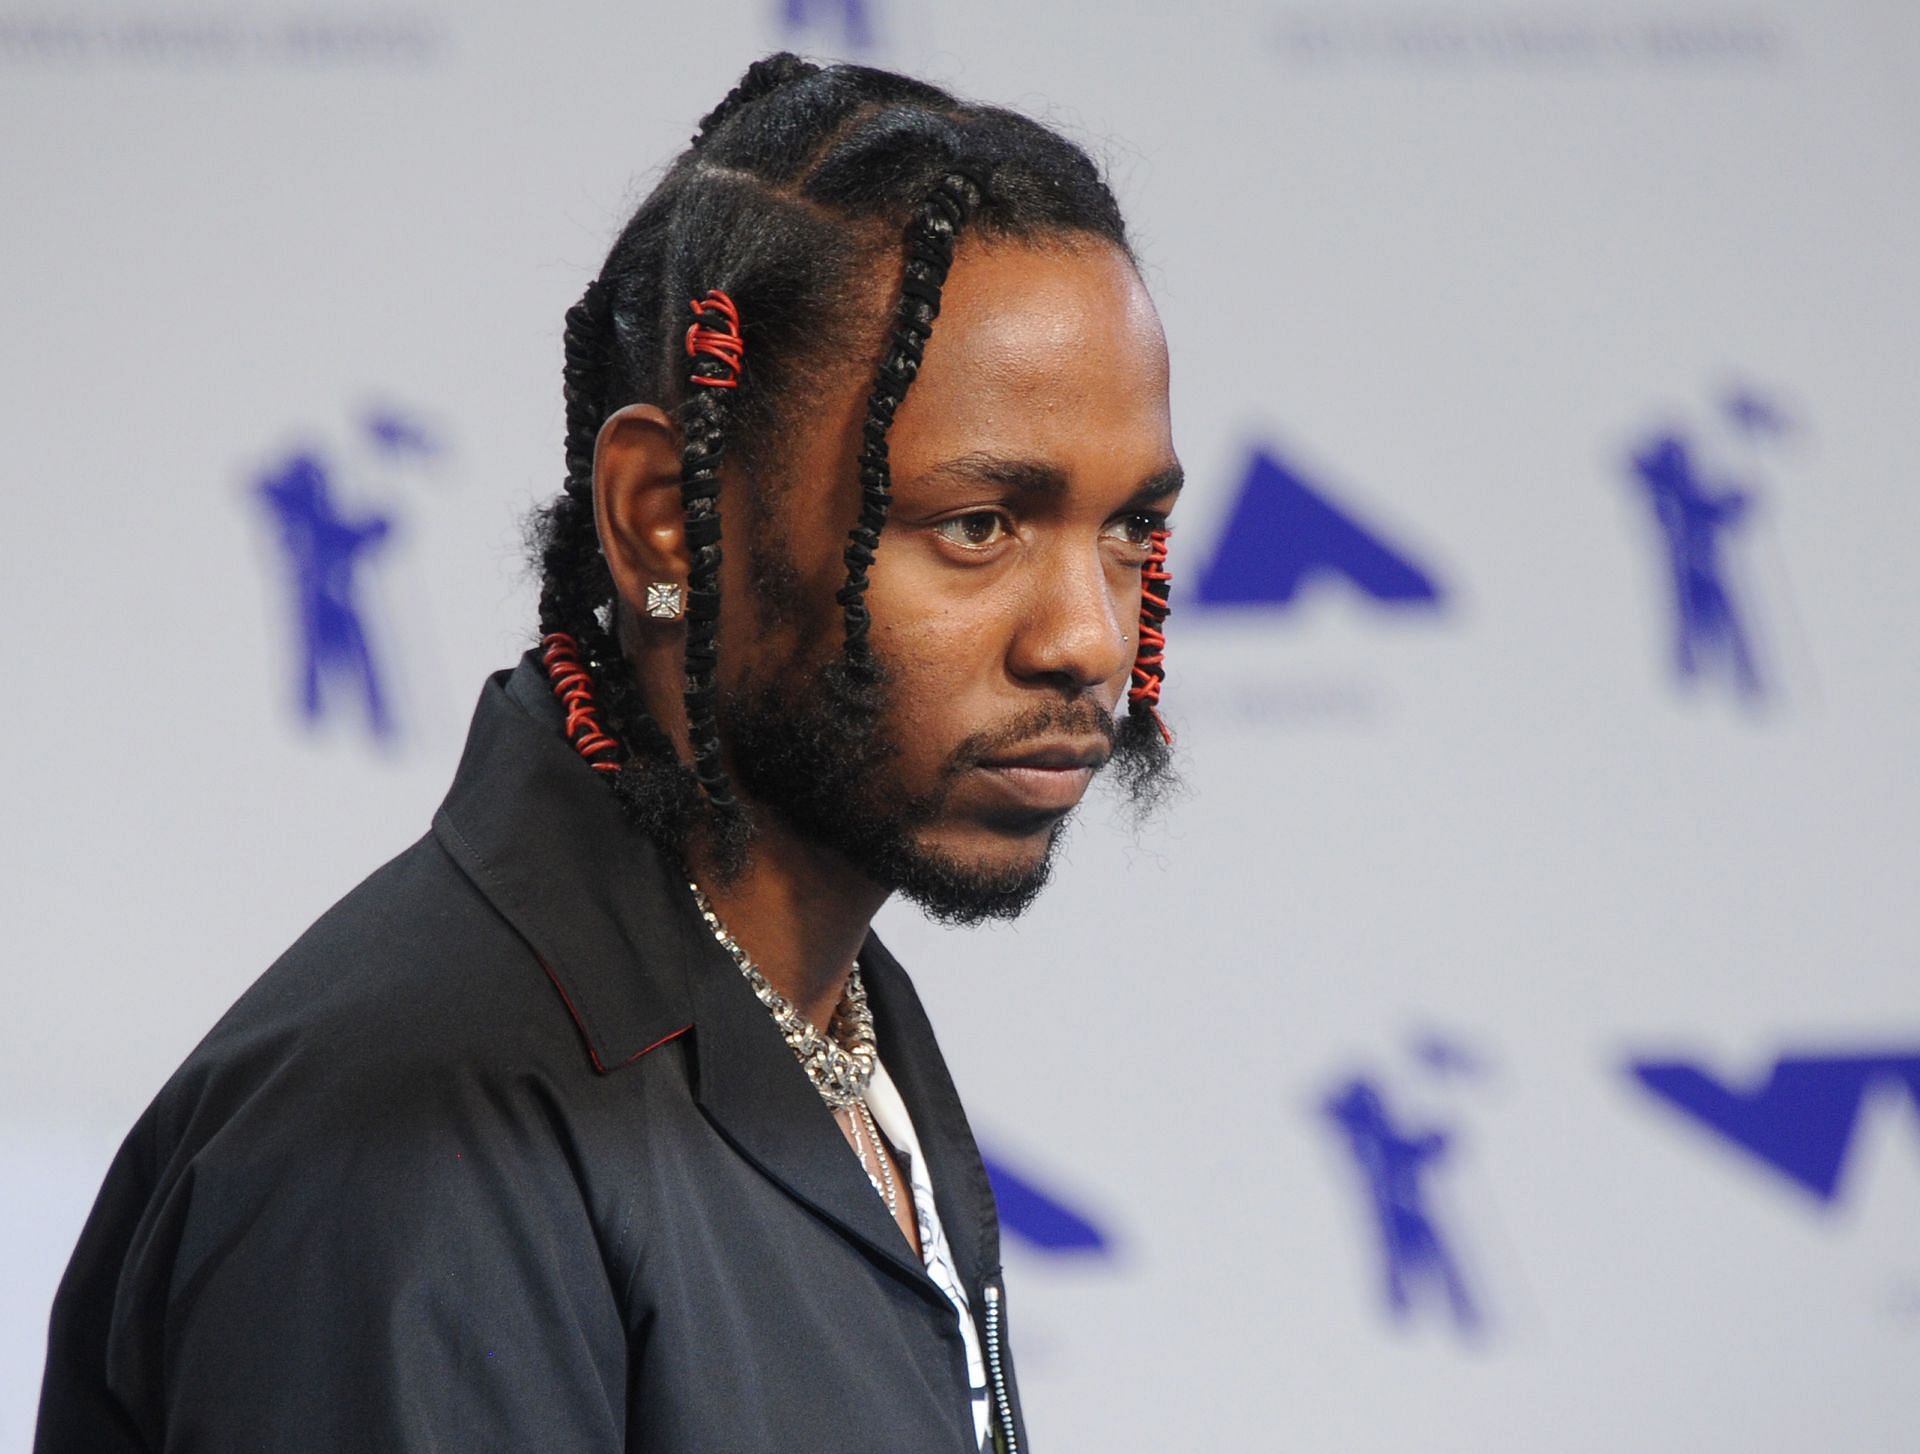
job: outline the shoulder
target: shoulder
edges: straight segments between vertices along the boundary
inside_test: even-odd
[[[493,1119],[530,1077],[563,1083],[592,1073],[585,1050],[537,956],[473,886],[433,837],[428,835],[368,877],[329,910],[240,997],[172,1077],[154,1104],[156,1148],[162,1156],[195,1155],[221,1142],[253,1157],[261,1142],[296,1138],[310,1152],[324,1154],[333,1141],[376,1126],[402,1138],[470,1121],[486,1108]]]
[[[184,1376],[222,1387],[218,1368],[258,1362],[248,1337],[311,1344],[309,1364],[343,1356],[329,1337],[351,1327],[377,1342],[384,1330],[416,1351],[432,1344],[425,1331],[462,1320],[503,1330],[523,1322],[532,1307],[568,1307],[584,1327],[611,1328],[611,1296],[598,1252],[603,1207],[582,1182],[569,1117],[598,1090],[584,1046],[538,960],[429,836],[377,871],[318,920],[234,1005],[161,1090],[111,1170],[61,1298],[68,1324],[112,1318],[111,1377],[139,1407],[160,1408],[163,1390]]]

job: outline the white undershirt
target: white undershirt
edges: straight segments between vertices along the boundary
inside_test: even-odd
[[[929,1276],[953,1305],[964,1344],[975,1435],[982,1448],[989,1448],[990,1411],[988,1387],[983,1352],[966,1293],[955,1268],[936,1205],[926,1163],[908,1109],[882,1063],[877,1062],[865,1098],[875,1121],[892,1146],[903,1154],[918,1228],[922,1259]]]

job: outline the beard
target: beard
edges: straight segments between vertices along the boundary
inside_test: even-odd
[[[1113,753],[1109,763],[1139,815],[1150,814],[1172,782],[1169,749],[1151,720],[1130,715],[1117,726],[1109,713],[1091,700],[1056,702],[964,739],[947,757],[934,784],[919,795],[903,793],[898,780],[899,742],[891,723],[898,720],[895,680],[877,659],[855,662],[841,656],[824,666],[773,681],[748,681],[722,695],[717,705],[718,724],[740,783],[763,809],[776,814],[802,836],[841,855],[874,881],[906,896],[936,921],[958,925],[1018,917],[1032,902],[1049,878],[1067,817],[1053,824],[1038,860],[1002,868],[971,863],[922,843],[919,831],[941,818],[964,775],[1019,745],[1056,733],[1104,738]]]

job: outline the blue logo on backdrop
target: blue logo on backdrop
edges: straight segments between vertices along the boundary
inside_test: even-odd
[[[364,702],[369,727],[378,738],[391,736],[393,724],[368,640],[356,593],[355,571],[364,555],[388,537],[392,517],[374,512],[350,521],[338,512],[327,468],[316,455],[294,454],[271,471],[255,487],[260,500],[276,515],[295,601],[300,647],[300,706],[307,721],[317,722],[324,712],[323,678],[347,677]]]
[[[394,459],[430,461],[442,454],[442,447],[437,438],[422,422],[389,406],[381,405],[368,409],[362,421],[369,440],[376,450]]]
[[[1769,439],[1790,434],[1793,427],[1792,421],[1780,404],[1748,386],[1742,386],[1731,391],[1724,400],[1724,409],[1735,430],[1754,439]]]
[[[283,456],[258,474],[250,492],[274,520],[293,607],[296,643],[294,671],[298,708],[305,722],[316,724],[348,698],[355,699],[374,738],[389,741],[396,731],[392,702],[371,640],[360,571],[393,536],[397,517],[388,509],[345,510],[339,501],[340,469],[315,449],[300,449]],[[373,464],[409,466],[435,458],[441,445],[418,421],[399,411],[382,407],[368,412],[360,423]]]
[[[1339,577],[1382,606],[1435,607],[1444,593],[1431,570],[1335,499],[1323,484],[1312,481],[1268,450],[1254,449],[1251,454],[1232,512],[1213,558],[1200,570],[1193,599],[1201,606],[1290,605],[1314,579]]]
[[[790,37],[810,35],[841,47],[850,52],[867,52],[875,46],[875,31],[868,0],[781,0],[781,30]]]
[[[1833,1056],[1786,1056],[1777,1060],[1765,1081],[1749,1088],[1731,1087],[1692,1063],[1643,1061],[1631,1064],[1630,1071],[1654,1096],[1826,1203],[1836,1203],[1865,1094],[1881,1086],[1902,1087],[1920,1108],[1920,1050]]]
[[[1454,1141],[1454,1133],[1438,1125],[1414,1125],[1391,1109],[1379,1078],[1361,1073],[1342,1080],[1320,1103],[1319,1112],[1338,1134],[1351,1160],[1367,1210],[1367,1222],[1380,1256],[1380,1294],[1387,1314],[1402,1326],[1413,1318],[1417,1297],[1425,1296],[1446,1312],[1456,1333],[1466,1338],[1482,1331],[1484,1321],[1433,1203],[1433,1180]],[[1443,1079],[1478,1077],[1485,1069],[1477,1056],[1446,1037],[1427,1035],[1414,1040],[1413,1057],[1430,1076]]]
[[[1109,1238],[1089,1216],[992,1157],[982,1156],[995,1196],[1003,1229],[1011,1236],[1038,1251],[1050,1254],[1107,1254],[1110,1250]]]
[[[1651,432],[1632,449],[1630,464],[1635,483],[1644,496],[1657,529],[1670,584],[1674,626],[1672,666],[1680,683],[1689,687],[1718,669],[1741,699],[1757,702],[1765,693],[1748,626],[1739,607],[1725,559],[1725,545],[1746,522],[1756,499],[1753,487],[1721,476],[1704,462],[1705,444],[1675,428]],[[1734,435],[1760,448],[1791,432],[1791,422],[1779,406],[1755,390],[1736,389],[1722,403],[1722,412]]]

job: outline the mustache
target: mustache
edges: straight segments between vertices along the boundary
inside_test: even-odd
[[[1104,744],[1106,758],[1111,758],[1118,744],[1119,728],[1113,715],[1095,702],[1084,700],[1076,702],[1060,702],[1025,713],[1008,723],[967,736],[954,751],[946,771],[950,777],[1007,755],[1028,744],[1064,737],[1100,739]]]

